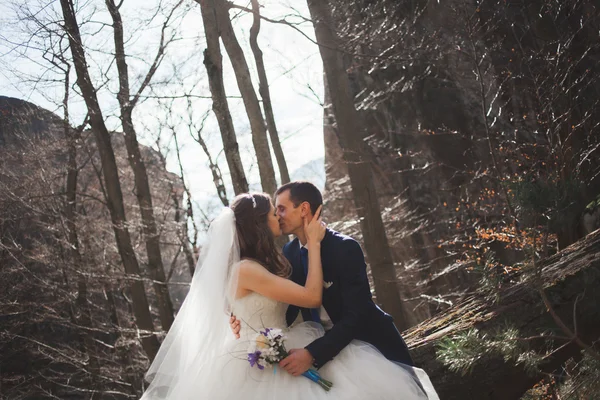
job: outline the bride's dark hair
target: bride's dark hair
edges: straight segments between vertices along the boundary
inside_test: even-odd
[[[241,194],[236,197],[230,207],[234,212],[238,237],[240,248],[240,258],[254,259],[259,262],[273,274],[286,278],[290,276],[291,272],[291,266],[287,259],[283,256],[282,252],[275,243],[274,236],[268,224],[268,216],[271,211],[271,198],[268,194],[262,193],[253,193],[249,194]]]

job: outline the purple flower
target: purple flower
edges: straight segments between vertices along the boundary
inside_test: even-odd
[[[273,330],[274,329],[266,328],[265,331],[260,331],[260,333],[266,337],[268,337],[269,332]]]
[[[259,363],[261,352],[261,351],[256,350],[258,351],[256,351],[252,353],[248,353],[248,360],[250,364],[251,368],[252,367],[255,365],[261,370],[265,369],[263,368],[265,367],[259,364]]]

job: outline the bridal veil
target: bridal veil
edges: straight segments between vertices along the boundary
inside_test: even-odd
[[[209,229],[207,243],[202,249],[201,256],[194,274],[189,292],[146,375],[146,380],[150,383],[141,400],[150,400],[175,398],[178,385],[192,366],[196,375],[210,370],[213,359],[222,354],[227,342],[235,339],[229,328],[229,318],[237,284],[237,267],[240,255],[234,213],[230,208],[224,208],[220,215],[213,221]]]

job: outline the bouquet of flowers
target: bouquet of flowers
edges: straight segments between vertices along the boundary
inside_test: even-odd
[[[280,329],[273,329],[267,328],[263,331],[260,331],[252,342],[248,350],[248,361],[251,367],[255,366],[262,371],[267,366],[271,366],[275,367],[278,363],[288,356],[288,352],[285,347],[284,343],[285,337]],[[316,370],[310,369],[302,375],[320,385],[324,390],[329,391],[333,385],[330,381],[323,379]]]

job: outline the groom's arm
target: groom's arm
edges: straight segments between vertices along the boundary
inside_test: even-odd
[[[315,359],[314,366],[320,368],[334,357],[355,338],[356,332],[362,324],[372,298],[368,281],[364,256],[359,244],[353,240],[345,240],[338,254],[340,258],[339,265],[343,266],[344,270],[340,272],[340,281],[343,306],[343,316],[326,335],[314,341],[305,347]]]

